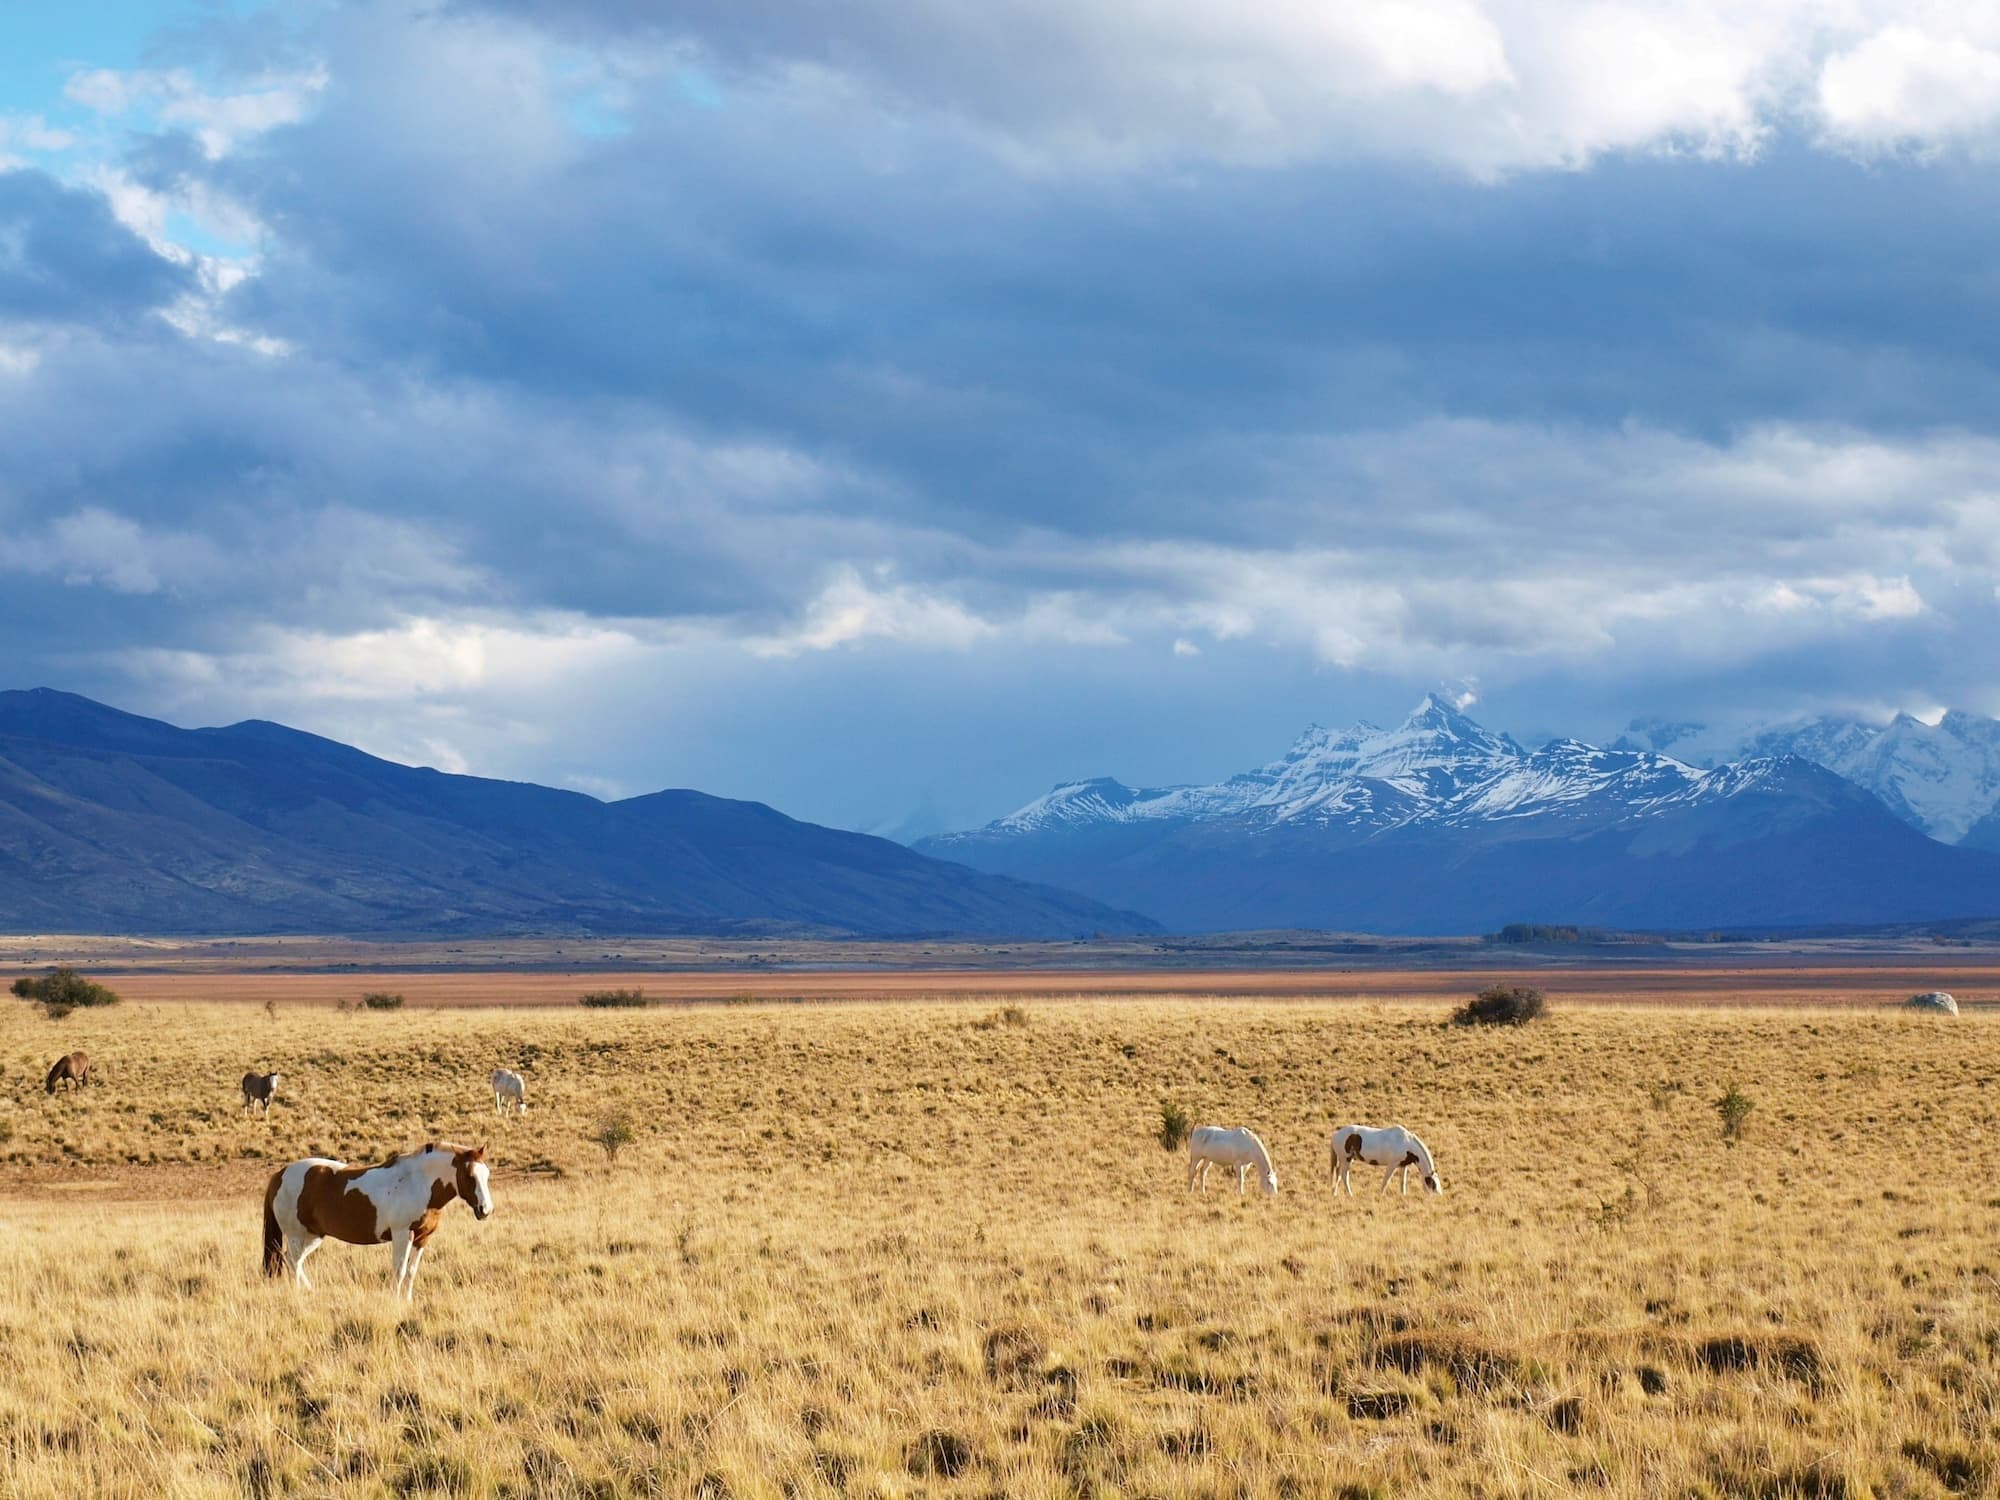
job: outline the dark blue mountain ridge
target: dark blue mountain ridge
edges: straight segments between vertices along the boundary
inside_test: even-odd
[[[1430,696],[1397,728],[1308,729],[1280,760],[1215,784],[1135,790],[1107,778],[1065,784],[984,828],[922,840],[916,848],[994,872],[1057,883],[1116,905],[1142,908],[1179,932],[1291,927],[1422,934],[1492,931],[1510,921],[1563,921],[1648,930],[1855,925],[2000,915],[2000,856],[1986,849],[1943,845],[1895,816],[1871,793],[1801,755],[1783,754],[1700,768],[1634,745],[1606,749],[1564,738],[1530,751]]]
[[[800,822],[763,805],[672,789],[608,804],[578,792],[389,763],[337,742],[261,720],[191,731],[51,689],[0,692],[0,930],[45,932],[442,934],[544,931],[621,933],[782,933],[1052,937],[1151,930],[1149,919],[1054,889],[923,856],[889,841]]]

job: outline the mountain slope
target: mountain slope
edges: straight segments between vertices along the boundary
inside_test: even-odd
[[[400,766],[311,735],[260,721],[191,732],[50,690],[0,693],[0,929],[19,931],[271,932],[507,931],[539,928],[634,933],[824,929],[877,935],[943,933],[1049,936],[1150,927],[1147,920],[1076,896],[931,860],[885,840],[801,823],[762,805],[673,790],[608,805],[579,793]]]
[[[1056,882],[1190,930],[1300,926],[1425,933],[1489,930],[1512,920],[1562,920],[1635,927],[1786,926],[1937,918],[2000,912],[2000,857],[1942,846],[1901,822],[1865,791],[1802,757],[1776,755],[1706,770],[1642,748],[1608,750],[1562,739],[1530,752],[1430,697],[1398,728],[1309,729],[1278,762],[1214,785],[1135,790],[1108,779],[1066,784],[985,828],[923,841],[918,848],[996,872]]]
[[[1758,733],[1745,744],[1745,754],[1796,753],[1819,763],[1876,795],[1894,815],[1947,843],[1964,841],[1973,827],[2000,810],[2000,720],[1952,709],[1934,726],[1902,713],[1884,726],[1843,718],[1824,718]]]

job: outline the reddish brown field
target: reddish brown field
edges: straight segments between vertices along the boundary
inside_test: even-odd
[[[634,986],[661,1003],[758,1000],[835,1001],[959,998],[1190,995],[1274,999],[1429,1000],[1454,1003],[1500,978],[1535,985],[1563,1004],[1870,1006],[1900,1001],[1915,991],[1947,986],[1964,1006],[2000,1000],[2000,966],[1902,964],[1784,968],[1695,966],[1489,969],[1407,969],[1005,970],[600,972],[475,972],[444,970],[246,973],[92,971],[132,1003],[220,1002],[336,1005],[375,990],[402,993],[411,1008],[571,1004],[585,991]]]

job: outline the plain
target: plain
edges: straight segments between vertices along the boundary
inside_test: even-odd
[[[1437,1005],[1183,998],[701,1007],[622,1012],[133,1005],[50,1023],[20,1003],[0,1009],[0,1489],[10,1496],[374,1494],[736,1496],[1900,1495],[1990,1492],[2000,1477],[1993,1160],[2000,1035],[1979,1011],[1954,1020],[1881,1010],[1572,1008],[1519,1032],[1450,1029]],[[491,1222],[450,1211],[409,1311],[390,1301],[387,1252],[330,1245],[307,1297],[258,1275],[258,1189],[272,1165],[311,1152],[371,1160],[434,1138],[490,1143],[498,1162]],[[1327,1129],[1347,1119],[1409,1124],[1436,1152],[1447,1195],[1329,1197]],[[1185,1192],[1185,1162],[1157,1142],[1162,1100],[1263,1135],[1284,1183],[1278,1199]],[[101,1060],[103,1085],[49,1098],[40,1074],[57,1052],[81,1047]],[[501,1121],[486,1079],[496,1065],[524,1074],[532,1111]],[[243,1110],[236,1085],[249,1067],[286,1075],[268,1119]],[[1733,1085],[1754,1104],[1741,1145],[1725,1145],[1713,1101]],[[637,1137],[613,1159],[588,1139],[622,1115]]]

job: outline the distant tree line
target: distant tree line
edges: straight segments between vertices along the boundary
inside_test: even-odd
[[[1490,935],[1489,941],[1514,944],[1565,944],[1585,941],[1585,931],[1578,926],[1553,924],[1516,922],[1505,925],[1496,933]]]

